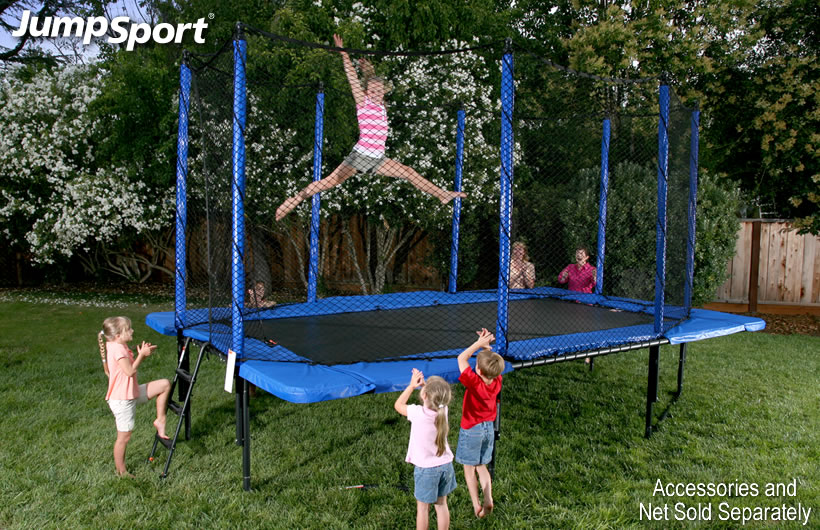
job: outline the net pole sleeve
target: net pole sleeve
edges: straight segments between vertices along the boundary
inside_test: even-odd
[[[246,120],[246,87],[245,68],[247,53],[247,41],[240,35],[234,42],[234,88],[233,111],[232,182],[232,231],[231,276],[232,288],[231,327],[231,346],[238,359],[242,359],[244,352],[244,330],[242,312],[244,305],[245,283],[244,251],[245,237],[244,208],[245,180],[245,139],[244,135]]]
[[[694,110],[691,114],[690,129],[691,127],[690,142],[689,192],[688,213],[688,230],[686,264],[686,280],[684,288],[684,307],[687,318],[691,308],[694,273],[694,266],[696,235],[696,216],[699,156],[699,110]]]
[[[499,212],[500,219],[499,228],[499,263],[497,297],[496,344],[499,354],[505,355],[507,350],[508,309],[509,298],[510,232],[512,210],[513,164],[513,152],[514,142],[512,121],[514,102],[513,54],[508,51],[503,55],[502,64],[501,108],[502,113],[501,132],[501,150],[500,189]]]
[[[598,231],[596,258],[596,275],[595,294],[602,294],[606,241],[607,204],[609,180],[609,150],[611,134],[611,123],[609,118],[605,118],[603,122],[602,130],[601,153],[600,183],[599,202]]]
[[[453,202],[453,210],[452,227],[450,268],[449,273],[448,292],[452,294],[456,292],[457,288],[458,264],[460,229],[460,222],[462,203],[461,197],[456,197]],[[465,111],[461,108],[457,114],[456,160],[455,163],[455,191],[461,192],[463,185],[462,179],[465,124]]]
[[[186,262],[187,258],[186,241],[187,209],[187,188],[189,133],[188,134],[191,85],[191,71],[184,60],[180,70],[180,90],[178,116],[177,161],[176,168],[175,237],[175,327],[178,331],[185,326],[186,292]]]
[[[312,196],[309,253],[309,264],[307,298],[307,302],[316,302],[317,298],[319,244],[320,210],[321,204],[319,192]],[[324,108],[324,94],[321,88],[316,94],[314,140],[313,179],[314,183],[322,179],[322,151]]]
[[[655,304],[654,309],[654,331],[661,334],[664,314],[665,277],[666,233],[667,219],[666,215],[668,174],[668,129],[670,106],[670,94],[668,85],[661,85],[659,92],[658,154],[657,195],[656,248]]]

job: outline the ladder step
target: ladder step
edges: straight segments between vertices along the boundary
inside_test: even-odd
[[[186,381],[187,385],[180,385],[180,394],[185,394],[185,398],[182,403],[169,399],[166,407],[179,416],[174,438],[161,438],[155,432],[155,440],[148,460],[152,462],[157,446],[161,443],[169,452],[165,463],[165,467],[160,476],[164,479],[167,475],[176,444],[184,421],[186,429],[185,434],[187,440],[190,419],[188,416],[193,387],[205,350],[205,345],[200,349],[193,372],[188,371],[187,365],[184,369],[181,365],[188,364],[187,356],[190,339],[187,339],[181,351],[171,389],[171,394],[180,380]]]
[[[168,407],[170,410],[178,415],[182,415],[183,410],[183,406],[176,402],[172,400],[168,400]]]
[[[177,368],[176,371],[177,376],[181,379],[185,380],[186,382],[191,383],[192,379],[192,375],[188,372],[185,370],[181,368]]]

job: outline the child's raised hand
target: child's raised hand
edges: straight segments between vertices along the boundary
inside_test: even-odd
[[[479,337],[476,342],[479,346],[484,347],[489,347],[490,343],[494,341],[495,339],[494,335],[487,330],[486,328],[482,328],[480,331],[476,331]]]
[[[341,36],[337,34],[334,34],[333,37],[336,47],[342,48],[344,47],[343,43],[343,40]]]
[[[147,342],[143,341],[137,349],[138,355],[142,355],[143,357],[147,357],[151,355],[157,347],[157,346]]]
[[[413,368],[412,371],[410,386],[414,388],[421,386],[423,386],[424,382],[424,378],[423,374],[420,370]]]

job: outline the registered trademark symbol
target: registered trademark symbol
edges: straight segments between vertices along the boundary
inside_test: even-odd
[[[215,17],[214,13],[209,13],[208,16],[208,18],[212,20],[212,19],[216,18]]]

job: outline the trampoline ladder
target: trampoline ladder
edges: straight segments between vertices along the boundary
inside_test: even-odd
[[[171,387],[170,396],[172,396],[179,381],[181,389],[185,389],[185,396],[182,405],[169,397],[168,409],[180,416],[172,438],[160,438],[156,432],[152,449],[148,461],[153,462],[154,456],[159,445],[164,446],[168,451],[164,469],[160,476],[166,479],[173,454],[183,426],[189,418],[192,393],[205,351],[210,343],[205,343],[200,349],[193,372],[188,371],[189,362],[188,360],[190,340],[189,338],[183,346],[179,357],[179,361]],[[186,440],[189,435],[186,428]]]

